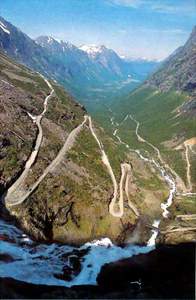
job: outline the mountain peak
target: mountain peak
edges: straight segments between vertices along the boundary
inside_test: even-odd
[[[63,51],[63,52],[67,49],[74,49],[78,48],[69,42],[66,42],[62,40],[56,38],[52,36],[40,36],[36,38],[35,42],[39,45],[43,47],[47,48],[51,50],[56,50],[58,49]]]
[[[35,41],[37,41],[35,42],[41,45],[44,44],[44,45],[47,44],[53,44],[57,43],[59,44],[63,41],[61,40],[55,39],[54,37],[50,36],[39,36],[38,39],[37,37]]]
[[[189,38],[185,44],[174,51],[163,63],[162,68],[152,75],[147,82],[149,84],[158,88],[163,91],[167,91],[173,89],[180,91],[185,91],[191,93],[195,95],[196,80],[195,69],[195,63],[196,47],[195,49],[196,41],[196,27],[194,27],[191,34]]]
[[[189,47],[192,43],[192,46],[194,44],[195,46],[196,42],[196,26],[194,26],[189,38],[187,42],[187,44]]]
[[[79,47],[79,49],[85,52],[89,55],[93,57],[97,55],[98,54],[102,53],[106,50],[110,50],[108,49],[103,45],[99,45],[91,44],[89,45],[83,45]]]

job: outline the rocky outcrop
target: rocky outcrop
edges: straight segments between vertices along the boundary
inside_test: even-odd
[[[196,67],[196,27],[194,27],[192,32],[188,40],[185,45],[179,48],[165,60],[160,69],[151,76],[146,82],[146,86],[150,86],[154,88],[159,88],[162,92],[166,92],[170,90],[175,90],[179,92],[183,92],[188,94],[191,96],[188,102],[189,103],[185,102],[181,107],[181,112],[184,113],[188,112],[190,115],[195,117],[196,113],[196,108],[195,110],[196,102],[195,98],[196,94],[196,75],[195,71]]]
[[[139,298],[138,295],[142,298],[163,298],[161,299],[170,298],[168,299],[177,298],[177,299],[184,298],[194,298],[195,286],[194,288],[195,252],[195,244],[180,244],[176,246],[161,246],[147,254],[136,255],[131,258],[108,264],[102,267],[101,271],[97,279],[98,284],[104,289],[125,288],[129,286],[136,289],[135,298]]]
[[[166,59],[162,66],[147,82],[148,84],[159,88],[163,91],[168,91],[169,89],[173,89],[181,91],[186,91],[186,92],[195,94],[196,86],[196,77],[195,73],[196,65],[196,28],[195,26],[187,42],[183,46],[178,49]]]
[[[37,285],[23,282],[9,278],[0,278],[0,294],[3,299],[30,299],[34,298],[45,299],[104,299],[193,299],[195,294],[194,285],[194,276],[195,244],[182,244],[177,246],[173,246],[161,247],[148,254],[137,255],[131,258],[113,263],[107,264],[103,267],[97,279],[99,285],[95,286],[86,285],[84,286],[74,286],[70,288],[59,286]]]

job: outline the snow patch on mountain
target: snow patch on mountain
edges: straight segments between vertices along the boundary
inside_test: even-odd
[[[90,56],[92,57],[96,57],[98,55],[96,54],[101,54],[105,49],[106,51],[106,47],[103,45],[100,46],[93,44],[89,45],[83,45],[79,47],[79,49],[85,52]]]
[[[41,46],[49,49],[55,51],[59,50],[58,51],[66,52],[66,50],[74,50],[78,49],[78,48],[69,42],[66,42],[62,40],[52,36],[39,36],[35,41],[37,44]]]
[[[55,40],[49,36],[47,42],[49,43],[51,43]]]
[[[4,25],[0,20],[0,27],[5,33],[10,34],[10,32],[6,27],[8,26]]]

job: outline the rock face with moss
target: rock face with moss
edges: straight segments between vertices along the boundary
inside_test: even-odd
[[[86,241],[107,236],[117,243],[128,241],[137,223],[140,229],[137,235],[136,241],[144,242],[148,237],[150,231],[143,225],[145,219],[150,222],[161,214],[160,204],[168,194],[168,190],[164,182],[150,165],[143,165],[135,154],[126,153],[119,144],[105,134],[103,129],[93,122],[94,131],[102,143],[110,161],[113,171],[119,183],[121,173],[120,164],[124,161],[131,162],[133,172],[129,188],[130,197],[133,203],[138,207],[140,214],[139,219],[130,208],[125,200],[123,218],[116,218],[109,214],[109,206],[113,193],[113,184],[107,169],[103,163],[100,149],[96,140],[90,131],[87,123],[82,127],[73,144],[60,161],[45,177],[25,201],[18,205],[8,206],[9,211],[26,231],[37,239],[48,240],[55,240],[75,244],[79,244]],[[0,53],[0,117],[2,126],[0,130],[1,162],[0,169],[1,179],[0,183],[2,199],[4,199],[8,190],[22,173],[26,163],[35,145],[38,132],[38,128],[31,118],[40,114],[43,110],[45,97],[50,93],[48,85],[40,75],[23,66],[17,64],[5,55]],[[71,132],[84,121],[85,109],[66,93],[62,87],[51,81],[54,93],[48,103],[47,109],[41,122],[43,137],[39,151],[35,161],[23,183],[23,188],[27,190],[33,185],[57,156]]]
[[[166,60],[163,64],[160,70],[157,71],[148,81],[149,84],[159,88],[163,91],[167,91],[173,89],[180,91],[184,91],[195,94],[196,84],[196,76],[195,72],[196,66],[196,25],[192,31],[191,35],[185,45],[179,48],[170,56]]]

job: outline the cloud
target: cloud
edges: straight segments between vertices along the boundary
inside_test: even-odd
[[[122,6],[128,7],[137,8],[141,5],[143,1],[141,0],[108,0],[106,1],[110,4]]]
[[[175,1],[172,3],[167,3],[167,0],[164,4],[163,1],[159,1],[155,2],[153,1],[151,4],[151,9],[155,11],[160,12],[172,14],[195,14],[195,12],[196,6],[194,1],[189,1],[178,3]]]
[[[159,34],[176,35],[188,35],[189,33],[190,32],[179,28],[167,29],[158,29],[142,28],[137,28],[139,29],[135,29],[141,34],[147,34],[145,33],[155,34]]]
[[[195,0],[182,1],[180,0],[176,1],[176,0],[173,1],[165,0],[118,0],[106,0],[109,4],[127,7],[134,8],[136,9],[141,8],[145,10],[151,10],[159,13],[178,14],[195,14],[196,8],[196,4]]]
[[[118,32],[123,35],[127,34],[127,30],[125,29],[119,29]]]

